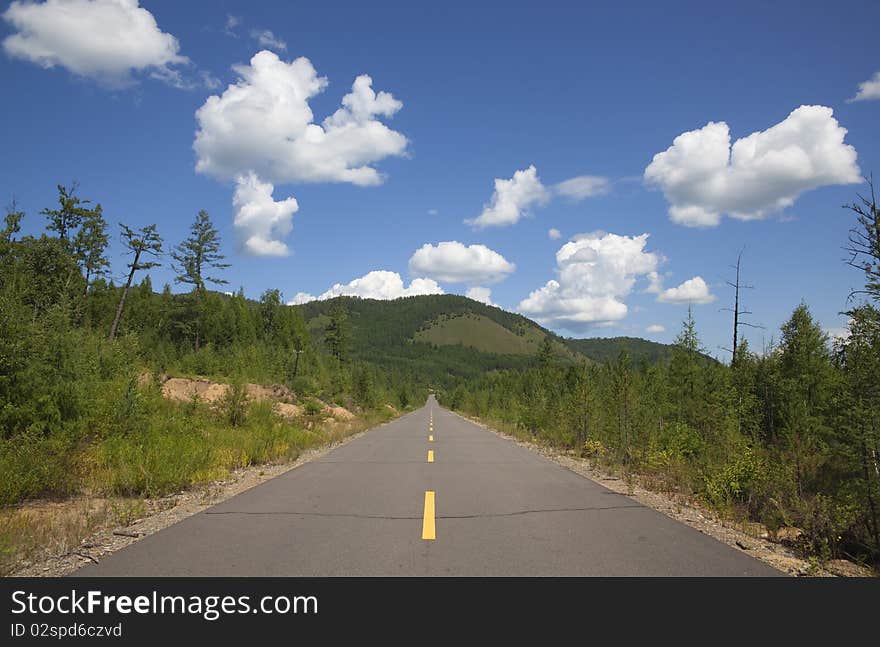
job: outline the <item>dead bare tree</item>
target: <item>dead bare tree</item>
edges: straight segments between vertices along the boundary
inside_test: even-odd
[[[850,257],[846,262],[851,266],[861,270],[865,273],[866,281],[864,290],[852,290],[849,296],[850,300],[858,294],[867,294],[875,300],[880,300],[880,211],[877,207],[873,183],[873,175],[864,178],[869,187],[870,199],[858,193],[859,202],[855,202],[842,207],[856,213],[858,225],[850,229],[849,236],[849,243],[844,249],[850,253]]]
[[[747,322],[740,319],[744,315],[752,315],[752,311],[740,309],[740,289],[754,289],[754,285],[744,285],[741,281],[741,262],[744,249],[741,249],[737,258],[736,264],[731,266],[735,271],[735,281],[726,281],[727,285],[734,288],[735,294],[734,304],[733,308],[723,308],[719,311],[733,312],[733,344],[731,349],[721,347],[732,354],[731,365],[735,364],[737,357],[739,334],[739,330],[740,326],[745,326],[753,328],[762,328],[763,326]]]

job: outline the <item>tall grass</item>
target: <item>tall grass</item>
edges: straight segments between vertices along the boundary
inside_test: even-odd
[[[165,400],[156,386],[136,387],[127,378],[107,385],[104,397],[94,404],[93,414],[76,433],[58,433],[47,436],[35,432],[0,441],[0,505],[10,505],[34,497],[63,497],[80,493],[95,495],[155,497],[223,478],[235,469],[257,464],[295,459],[305,449],[321,445],[390,417],[389,410],[372,412],[351,424],[322,425],[322,413],[309,407],[303,420],[288,421],[273,414],[271,402],[244,402],[237,398],[213,407],[197,401],[178,403]]]
[[[278,419],[271,413],[271,403],[260,402],[248,405],[246,414],[237,426],[229,426],[224,412],[211,410],[200,404],[182,406],[166,403],[169,411],[152,419],[144,432],[135,438],[125,435],[114,435],[104,439],[88,450],[83,457],[87,467],[89,489],[115,495],[131,495],[158,496],[197,484],[223,478],[235,469],[255,464],[296,458],[302,449],[321,443],[322,435],[306,431],[301,425]]]

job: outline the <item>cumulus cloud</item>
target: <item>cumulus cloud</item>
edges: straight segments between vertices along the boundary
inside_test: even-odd
[[[418,278],[413,280],[406,287],[399,273],[381,270],[371,272],[346,284],[335,284],[321,295],[316,297],[307,293],[298,293],[288,304],[296,305],[316,300],[324,300],[342,296],[353,296],[370,299],[389,300],[405,297],[432,294],[444,294],[442,288],[432,279]]]
[[[497,306],[491,300],[491,288],[476,286],[467,290],[465,296],[476,301],[478,301],[490,306]]]
[[[477,229],[481,229],[492,226],[506,226],[514,224],[529,214],[532,209],[546,205],[554,197],[562,196],[573,202],[579,202],[589,197],[606,193],[610,185],[607,178],[596,176],[580,176],[571,178],[548,187],[544,185],[538,176],[535,165],[530,165],[528,168],[516,171],[511,179],[496,178],[494,182],[494,190],[489,203],[485,204],[479,217],[464,221]],[[553,232],[560,233],[555,229],[550,229],[550,238],[554,238]]]
[[[299,208],[296,198],[291,197],[276,202],[273,198],[274,185],[261,181],[253,172],[238,177],[236,189],[233,196],[234,218],[234,225],[240,239],[242,250],[247,254],[259,256],[285,256],[290,252],[282,239],[291,232],[293,215]]]
[[[119,87],[132,83],[134,72],[148,72],[153,77],[179,87],[191,87],[174,66],[189,64],[189,59],[179,54],[179,42],[173,35],[163,32],[150,12],[139,6],[138,0],[47,0],[41,3],[26,1],[13,1],[2,17],[17,31],[3,40],[3,47],[8,55],[34,63],[44,68],[63,67],[75,75],[92,78],[107,85]]]
[[[327,88],[327,79],[319,76],[309,59],[302,57],[286,63],[273,52],[263,49],[252,57],[249,64],[233,66],[239,78],[220,95],[211,95],[196,112],[198,126],[193,147],[197,156],[196,171],[222,179],[232,179],[243,173],[254,172],[261,178],[274,184],[298,182],[346,182],[364,186],[380,184],[384,179],[372,164],[385,158],[404,154],[408,143],[405,136],[388,128],[377,117],[391,117],[403,104],[387,92],[376,93],[372,88],[372,79],[367,75],[357,76],[350,91],[342,100],[342,106],[320,124],[315,123],[309,100]]]
[[[478,229],[493,226],[503,226],[515,224],[532,208],[546,203],[550,199],[550,194],[537,175],[536,167],[532,164],[527,169],[516,171],[511,179],[496,178],[494,182],[495,189],[490,201],[484,208],[481,214],[477,218],[464,221]]]
[[[847,131],[834,119],[832,109],[824,106],[801,106],[780,123],[731,143],[729,126],[724,122],[711,122],[702,128],[679,135],[666,151],[656,154],[644,173],[645,181],[661,188],[670,204],[669,214],[672,222],[693,227],[717,226],[724,214],[743,220],[759,219],[792,205],[802,192],[823,186],[861,182],[856,150],[843,142]]]
[[[716,298],[710,291],[708,286],[702,277],[697,276],[685,281],[677,287],[667,289],[660,292],[657,301],[667,303],[681,303],[704,304],[714,302]]]
[[[562,237],[561,236],[561,231],[555,228],[552,228],[548,230],[548,237],[552,240],[557,240]]]
[[[439,242],[436,246],[426,243],[413,254],[409,261],[409,271],[413,276],[427,277],[444,282],[477,285],[496,283],[504,279],[516,269],[514,264],[508,261],[499,253],[481,244],[476,244],[467,246],[457,241]]]
[[[583,176],[574,177],[554,185],[553,190],[559,195],[565,197],[574,202],[579,202],[587,198],[607,193],[611,185],[606,177],[585,175]]]
[[[318,300],[318,297],[312,294],[304,292],[298,292],[292,299],[287,302],[287,305],[300,305],[314,301]]]
[[[663,279],[661,275],[655,271],[647,273],[647,278],[649,282],[649,286],[644,291],[647,293],[659,294],[663,292],[663,286],[662,288]]]
[[[824,329],[825,334],[833,341],[837,341],[844,342],[851,337],[851,330],[847,327],[832,327]]]
[[[271,30],[265,29],[255,29],[250,32],[252,38],[258,41],[260,46],[281,50],[286,50],[287,46],[286,42],[276,36]]]
[[[871,100],[876,100],[880,99],[880,71],[878,71],[869,79],[859,84],[858,90],[856,95],[848,100],[848,102]]]
[[[542,324],[571,331],[582,331],[593,325],[607,324],[624,318],[629,310],[623,300],[631,293],[637,278],[655,272],[661,258],[657,253],[644,251],[649,234],[631,237],[601,232],[578,235],[558,249],[556,256],[558,280],[551,280],[519,303],[519,311],[534,318]]]
[[[662,325],[657,324],[653,324],[646,327],[645,331],[650,334],[657,334],[665,332],[666,328]]]

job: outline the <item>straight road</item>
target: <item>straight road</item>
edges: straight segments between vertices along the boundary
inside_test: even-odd
[[[483,429],[440,407],[431,395],[426,406],[276,478],[165,529],[74,573],[83,576],[772,576],[782,573],[693,529],[611,491],[539,455]]]

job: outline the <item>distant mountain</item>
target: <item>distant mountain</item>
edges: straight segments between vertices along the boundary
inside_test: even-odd
[[[526,317],[458,295],[425,295],[387,301],[345,297],[299,305],[313,338],[320,343],[325,334],[330,312],[336,303],[343,303],[348,311],[351,336],[350,351],[352,358],[411,375],[420,383],[426,380],[439,384],[450,384],[458,378],[476,376],[486,371],[520,368],[532,365],[543,342],[548,337],[559,362],[573,362],[585,358],[599,363],[616,357],[624,345],[636,362],[643,357],[650,362],[667,361],[673,347],[638,338],[588,339],[569,339],[560,337]]]
[[[621,351],[626,349],[635,363],[645,360],[650,364],[668,361],[671,357],[674,346],[651,341],[640,338],[623,336],[610,338],[587,338],[583,339],[569,338],[564,339],[564,343],[571,349],[588,357],[600,363],[616,359]]]

